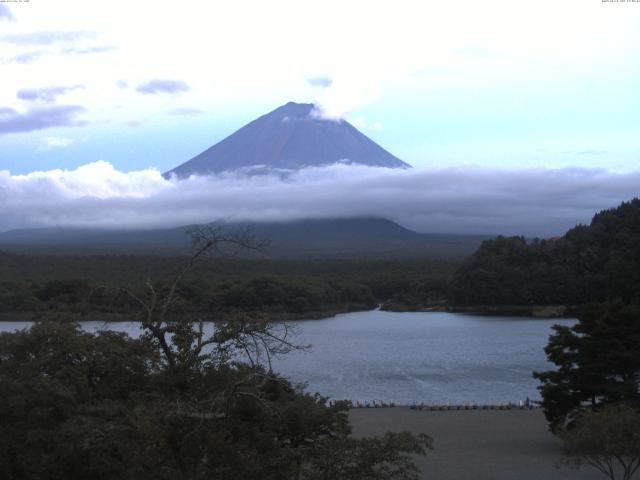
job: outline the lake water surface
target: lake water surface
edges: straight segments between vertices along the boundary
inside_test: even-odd
[[[406,404],[414,402],[437,403],[498,403],[539,398],[532,372],[551,368],[543,351],[553,324],[572,325],[576,320],[477,316],[432,312],[397,313],[378,311],[369,311],[345,314],[321,320],[293,322],[297,329],[296,343],[311,344],[312,348],[305,352],[293,352],[274,361],[274,369],[296,382],[308,381],[308,390],[333,398],[366,401],[380,400]],[[90,331],[107,328],[127,332],[134,337],[139,334],[139,324],[134,322],[109,323],[97,322],[83,322],[83,328]],[[9,331],[30,326],[28,322],[0,322],[0,331]]]

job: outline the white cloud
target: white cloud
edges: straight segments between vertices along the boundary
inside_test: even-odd
[[[383,131],[384,127],[381,121],[376,121],[372,123],[368,123],[363,117],[358,117],[354,119],[348,119],[351,124],[358,129],[362,131]]]
[[[324,76],[311,76],[306,79],[308,84],[314,87],[325,88],[330,86],[333,82],[333,81],[330,77]]]
[[[15,18],[7,6],[0,4],[0,22],[3,21],[15,21]]]
[[[323,118],[335,120],[344,118],[347,114],[375,101],[382,93],[384,79],[379,75],[372,74],[366,75],[357,74],[350,72],[347,75],[339,76],[328,86],[320,91],[315,98],[314,102],[318,108],[316,111],[317,115]]]
[[[44,137],[41,141],[40,146],[36,149],[39,151],[44,151],[53,149],[58,148],[64,148],[73,145],[75,142],[75,140],[70,138],[56,137]]]
[[[30,102],[41,102],[48,103],[55,102],[58,96],[65,95],[72,91],[85,88],[83,85],[75,85],[71,86],[57,86],[38,88],[27,88],[19,90],[16,95],[19,99]]]
[[[42,210],[47,210],[47,199],[51,200],[50,207],[55,207],[56,202],[66,202],[76,200],[93,199],[114,199],[150,198],[170,185],[162,177],[158,172],[152,169],[134,172],[121,172],[115,169],[110,163],[103,161],[99,161],[81,166],[73,170],[64,170],[58,169],[46,171],[37,171],[24,175],[17,175],[13,176],[7,171],[0,171],[0,198],[7,201],[9,195],[15,196],[15,207],[18,208],[23,201],[28,204],[41,202]],[[57,212],[54,217],[61,218]],[[99,218],[93,220],[99,222]]]
[[[127,89],[107,89],[125,76],[133,86],[148,78],[171,78],[177,71],[192,88],[193,102],[209,112],[255,100],[274,105],[287,100],[308,101],[316,98],[329,118],[341,117],[377,99],[383,91],[403,91],[411,73],[439,70],[448,73],[447,85],[483,90],[489,78],[496,88],[529,82],[557,84],[559,77],[573,81],[583,78],[593,71],[629,65],[638,37],[636,26],[640,10],[633,5],[609,5],[581,0],[541,0],[524,4],[502,0],[439,2],[409,1],[401,3],[326,0],[313,14],[317,31],[310,31],[308,6],[296,0],[276,0],[272,2],[227,2],[223,7],[214,2],[194,1],[185,9],[158,9],[155,1],[141,0],[128,4],[126,15],[108,3],[62,0],[20,9],[20,22],[12,22],[0,50],[0,57],[34,60],[34,46],[73,41],[82,42],[80,49],[94,48],[96,39],[115,48],[109,55],[48,55],[25,68],[24,64],[5,65],[0,105],[6,104],[17,89],[34,78],[45,78],[56,83],[80,82],[95,92],[86,102],[91,111],[117,116],[108,106],[127,100],[128,111],[153,109],[146,98],[129,99]],[[426,74],[424,88],[434,88]],[[156,106],[157,111],[166,111],[167,103]],[[579,11],[580,22],[574,21]]]
[[[70,171],[56,170],[12,176],[8,171],[0,171],[0,230],[32,226],[61,226],[131,228],[169,227],[220,220],[245,221],[276,221],[315,218],[374,216],[388,218],[418,231],[448,233],[523,234],[533,236],[550,236],[559,234],[579,222],[587,222],[597,210],[614,206],[637,195],[640,182],[640,171],[624,174],[598,170],[573,169],[509,171],[470,167],[397,170],[345,165],[304,169],[286,176],[246,176],[229,173],[210,177],[193,177],[183,180],[165,180],[155,168],[127,173],[116,170],[108,162],[98,161]]]

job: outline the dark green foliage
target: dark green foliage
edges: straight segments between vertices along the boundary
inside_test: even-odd
[[[417,471],[408,454],[425,454],[431,439],[406,433],[378,439],[357,440],[350,437],[346,402],[327,405],[327,398],[308,394],[271,371],[271,356],[299,348],[290,342],[286,324],[273,325],[246,315],[207,325],[184,313],[185,300],[202,299],[207,285],[197,281],[186,285],[183,279],[197,258],[225,243],[255,249],[252,237],[204,227],[194,234],[194,253],[169,283],[153,285],[149,280],[140,291],[120,287],[117,292],[139,307],[143,332],[139,341],[109,331],[91,335],[72,323],[38,323],[28,331],[0,334],[0,474],[7,480],[203,479],[207,478],[285,480],[326,478],[324,465],[332,464],[330,478],[379,479],[417,479]],[[298,285],[290,297],[279,281],[260,277],[234,294],[233,285],[225,288],[230,298],[250,292],[256,298],[255,305],[273,305],[304,298],[309,292],[327,296],[326,291]],[[81,282],[54,281],[39,291],[44,300],[72,296],[86,285]],[[339,292],[346,301],[362,293],[357,290]],[[253,302],[243,297],[238,302],[243,305]]]
[[[157,360],[156,356],[140,342],[112,332],[104,332],[95,336],[82,332],[73,324],[36,324],[29,332],[0,335],[0,462],[5,467],[4,479],[56,478],[118,478],[114,472],[120,469],[128,454],[129,443],[121,443],[130,431],[128,423],[129,412],[134,396],[149,387],[150,374]]]
[[[409,454],[424,455],[433,448],[431,439],[423,434],[414,436],[406,432],[396,434],[390,432],[379,438],[359,439],[348,437],[342,437],[336,441],[323,441],[314,452],[308,467],[305,478],[312,480],[381,480],[385,479],[404,480],[418,479],[420,473]]]
[[[378,439],[356,440],[348,436],[347,405],[339,402],[328,407],[324,398],[304,393],[276,375],[256,366],[231,363],[225,360],[228,347],[241,337],[237,328],[229,325],[227,332],[220,330],[211,353],[198,358],[177,354],[189,346],[174,343],[171,349],[176,355],[177,362],[171,367],[150,343],[111,332],[89,334],[70,323],[38,323],[29,331],[0,334],[0,476],[8,480],[37,479],[172,479],[219,478],[229,479],[402,478],[415,478],[416,469],[407,453],[425,453],[430,443],[429,438],[398,435]],[[331,477],[319,476],[329,464]]]
[[[556,370],[533,374],[543,383],[539,388],[543,398],[542,405],[552,430],[557,431],[572,423],[586,410],[596,410],[607,404],[622,402],[640,407],[640,306],[600,305],[585,309],[574,327],[556,326],[545,351],[549,360],[557,366]]]
[[[243,281],[237,281],[232,284],[224,286],[219,293],[212,300],[212,308],[231,309],[259,310],[263,312],[271,310],[301,313],[321,311],[329,306],[355,306],[370,307],[376,304],[370,289],[363,285],[353,284],[331,280],[323,281],[315,278],[295,277],[286,278],[270,276],[262,276]]]
[[[595,468],[611,480],[630,480],[640,466],[640,410],[621,405],[610,405],[597,412],[586,412],[578,419],[574,428],[565,431],[560,435],[564,443],[565,463],[573,468],[579,468],[585,465]]]
[[[455,274],[450,286],[450,301],[457,305],[580,305],[588,303],[619,300],[625,303],[640,303],[640,199],[636,198],[614,209],[602,211],[594,216],[590,226],[578,226],[568,231],[563,237],[547,240],[528,242],[522,237],[502,237],[485,241],[474,255],[468,259]]]
[[[35,291],[35,295],[40,301],[47,302],[56,301],[62,303],[78,303],[86,299],[90,292],[90,288],[87,282],[79,279],[71,279],[67,280],[51,280],[44,282],[37,287]]]
[[[233,315],[238,312],[257,313],[274,318],[317,318],[341,312],[374,308],[380,302],[390,309],[412,309],[443,301],[450,276],[457,264],[419,260],[412,261],[332,260],[314,261],[204,259],[193,268],[192,276],[180,284],[180,310],[184,314],[212,319]],[[123,286],[139,294],[144,291],[140,286],[148,278],[156,279],[155,286],[159,289],[166,287],[174,271],[185,262],[185,257],[129,255],[60,256],[15,255],[0,252],[0,318],[14,319],[23,316],[74,319],[132,319],[138,311],[140,305],[117,289],[101,287]]]

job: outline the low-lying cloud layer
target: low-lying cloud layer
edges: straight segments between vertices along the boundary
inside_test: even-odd
[[[639,194],[640,172],[616,173],[600,170],[572,169],[548,170],[543,169],[512,171],[468,167],[401,170],[343,165],[304,169],[285,177],[266,175],[249,177],[231,173],[214,176],[167,180],[155,169],[124,173],[116,170],[108,163],[100,161],[69,171],[56,170],[13,176],[7,171],[0,171],[0,230],[38,226],[68,226],[139,229],[176,226],[220,220],[235,221],[280,221],[310,218],[373,216],[388,218],[418,231],[448,233],[520,234],[531,236],[555,236],[579,222],[586,223],[597,210],[614,206]]]

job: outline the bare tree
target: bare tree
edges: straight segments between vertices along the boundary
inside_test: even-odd
[[[201,371],[210,367],[228,366],[236,363],[249,365],[240,379],[206,399],[178,404],[175,413],[203,418],[223,417],[228,414],[232,399],[241,396],[251,396],[257,401],[262,401],[256,393],[267,381],[281,381],[273,372],[272,361],[274,356],[309,347],[295,344],[292,339],[294,329],[284,322],[274,324],[264,318],[257,318],[238,313],[233,319],[216,322],[206,322],[202,319],[174,314],[173,309],[180,297],[180,285],[199,259],[211,253],[227,258],[235,256],[244,251],[262,252],[268,243],[255,237],[251,229],[245,227],[229,228],[217,225],[202,225],[194,227],[188,231],[192,239],[192,251],[184,266],[178,271],[166,287],[159,289],[148,279],[145,283],[146,294],[140,295],[127,288],[117,289],[140,305],[142,312],[141,327],[143,331],[141,338],[150,344],[161,353],[162,361],[168,369],[183,372],[191,370]]]
[[[274,372],[272,366],[274,356],[302,348],[293,341],[291,327],[284,323],[274,323],[240,314],[229,320],[211,324],[180,312],[181,283],[201,257],[212,252],[225,256],[236,255],[243,250],[261,250],[265,244],[255,238],[249,230],[204,226],[192,229],[193,249],[184,266],[162,287],[147,279],[143,293],[124,288],[117,289],[140,305],[143,344],[130,342],[143,352],[144,384],[121,406],[126,418],[124,424],[136,434],[124,429],[126,442],[135,437],[132,448],[141,448],[139,456],[145,468],[171,478],[254,478],[314,480],[327,479],[398,479],[417,480],[420,474],[410,455],[425,455],[432,447],[431,439],[425,435],[389,434],[381,438],[363,439],[351,438],[348,420],[348,402],[327,403],[327,399],[319,394],[311,395]],[[112,400],[108,404],[111,413]]]

